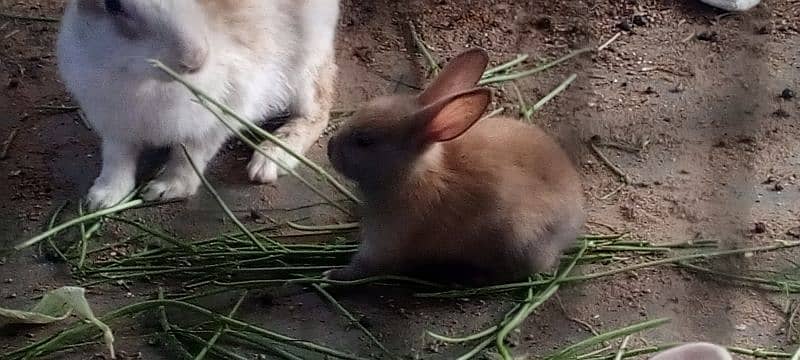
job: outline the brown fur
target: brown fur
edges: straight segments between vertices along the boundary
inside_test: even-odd
[[[334,166],[359,184],[365,198],[361,237],[362,245],[350,267],[329,273],[332,278],[351,279],[379,273],[406,273],[432,265],[461,266],[478,272],[475,279],[457,279],[463,282],[493,282],[519,279],[553,267],[562,251],[574,241],[584,219],[582,193],[579,176],[567,156],[555,141],[538,128],[510,118],[496,117],[477,122],[489,102],[486,90],[472,89],[486,65],[485,53],[471,50],[455,59],[420,97],[394,97],[378,99],[358,112],[331,141],[329,152]],[[354,137],[378,141],[372,151],[353,149]]]

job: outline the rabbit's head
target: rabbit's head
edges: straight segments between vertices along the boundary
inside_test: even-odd
[[[401,178],[411,171],[429,169],[436,166],[437,144],[455,139],[464,133],[481,118],[491,100],[490,89],[475,87],[488,63],[488,58],[484,50],[472,49],[463,53],[452,60],[426,90],[417,96],[390,96],[378,98],[357,111],[329,141],[328,155],[335,168],[347,177],[359,183],[363,190],[387,185],[394,179]]]
[[[71,7],[73,21],[64,25],[74,32],[73,40],[80,41],[79,45],[72,43],[73,51],[83,51],[86,57],[108,70],[115,71],[121,75],[153,77],[166,80],[165,76],[151,66],[146,60],[151,59],[159,60],[180,73],[188,75],[201,72],[208,60],[210,50],[206,15],[200,1],[189,0],[177,1],[145,0],[73,0]],[[70,51],[68,47],[61,51]]]

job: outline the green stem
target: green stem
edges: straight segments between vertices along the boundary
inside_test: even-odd
[[[418,33],[413,23],[409,22],[409,25],[411,32],[412,37],[418,49],[427,61],[429,66],[429,72],[436,76],[441,69],[438,63],[430,52],[428,47],[422,39]]]
[[[576,50],[562,57],[551,62],[529,70],[513,73],[494,76],[482,79],[479,83],[479,85],[486,85],[494,83],[510,81],[527,77],[551,68],[576,56],[593,50],[593,48],[585,48]]]
[[[183,151],[191,166],[200,179],[207,190],[215,200],[223,211],[234,223],[251,241],[256,247],[265,252],[269,252],[269,250],[257,239],[253,233],[248,230],[246,226],[242,223],[230,209],[225,202],[210,183],[204,175],[198,168],[196,164],[188,152],[187,148],[182,144]],[[275,246],[280,245],[281,249],[282,245],[276,243]],[[288,249],[283,248],[284,250],[288,251]]]
[[[800,246],[800,242],[787,242],[780,245],[748,248],[743,249],[727,250],[679,256],[641,263],[616,269],[578,276],[564,278],[561,282],[573,282],[590,280],[655,266],[698,259],[718,257],[748,253],[767,252],[792,248]],[[535,286],[540,286],[548,284],[550,280],[533,281],[505,284],[472,289],[464,290],[455,290],[433,293],[424,293],[414,294],[418,297],[424,297],[445,298],[471,296],[504,292]]]
[[[529,317],[532,313],[546,301],[555,294],[560,287],[560,283],[574,268],[580,259],[585,253],[589,244],[584,242],[583,246],[570,263],[550,284],[547,289],[536,295],[531,297],[518,313],[499,330],[496,337],[496,342],[497,348],[504,360],[513,360],[510,350],[505,346],[505,339],[509,333],[521,325],[523,321]],[[528,291],[532,293],[533,287]]]
[[[292,222],[287,222],[288,226],[293,229],[303,231],[334,231],[351,230],[355,230],[359,228],[359,223],[336,224],[332,225],[313,226],[303,225]]]
[[[470,360],[493,342],[494,338],[489,337],[483,341],[478,344],[466,353],[458,357],[457,360]]]
[[[139,313],[161,307],[169,307],[183,309],[219,322],[233,328],[238,328],[274,341],[288,345],[341,359],[358,360],[365,360],[362,358],[311,342],[294,338],[252,325],[248,323],[218,314],[205,308],[185,302],[172,300],[150,300],[139,303],[132,304],[111,312],[100,319],[105,323],[109,323],[116,319],[127,318]],[[94,325],[81,323],[52,337],[34,343],[7,355],[14,355],[25,354],[29,359],[51,353],[60,346],[84,339],[96,331]]]
[[[137,221],[128,219],[122,217],[116,216],[108,216],[109,219],[129,225],[134,227],[146,233],[156,237],[165,241],[170,244],[183,249],[191,252],[196,251],[192,244],[188,244],[164,232],[157,229],[153,229]]]
[[[211,338],[208,342],[199,353],[195,356],[194,360],[201,360],[205,359],[206,355],[213,349],[216,343],[223,333],[227,328],[227,325],[221,325],[216,332]],[[248,292],[244,290],[241,296],[234,306],[233,309],[229,312],[228,317],[233,318],[246,297]]]
[[[257,126],[250,121],[237,114],[228,106],[216,100],[191,84],[174,71],[157,60],[150,60],[150,64],[163,71],[195,94],[200,96],[204,100],[209,102],[217,107],[225,114],[232,117],[252,131],[268,140],[280,148],[288,153],[320,175],[329,183],[343,194],[356,203],[360,203],[360,200],[343,185],[318,165],[311,161],[303,155],[296,152],[281,140],[273,135]]]
[[[540,100],[531,107],[531,111],[535,112],[539,110],[550,101],[565,90],[577,78],[577,74],[572,74],[553,90]]]
[[[329,293],[324,288],[318,284],[312,284],[312,286],[320,295],[334,306],[340,314],[342,314],[350,323],[358,328],[380,349],[391,359],[398,359],[398,356],[392,353],[363,325],[345,308]]]
[[[105,216],[123,211],[133,207],[138,206],[144,203],[143,200],[133,200],[105,209],[70,220],[19,244],[14,246],[14,250],[19,251],[35,244],[73,226],[97,219]]]
[[[482,78],[487,78],[496,73],[503,72],[516,66],[524,62],[529,58],[529,54],[519,54],[516,58],[512,60],[492,68],[484,72]]]
[[[646,330],[658,327],[665,324],[670,321],[668,318],[662,318],[660,319],[646,321],[623,328],[607,332],[600,335],[589,338],[569,346],[546,358],[548,360],[573,359],[577,353],[584,349],[610,340],[640,332]]]
[[[791,358],[790,360],[800,360],[800,346],[794,353]]]
[[[69,264],[71,263],[68,258],[57,246],[54,241],[52,237],[48,237],[47,242],[50,246],[56,253],[65,263]],[[64,202],[62,205],[57,208],[53,215],[50,219],[47,230],[52,230],[58,218],[61,213],[68,204],[68,202]]]
[[[215,109],[206,101],[198,96],[198,102],[214,115],[222,123],[243,142],[250,147],[256,152],[272,161],[307,187],[331,205],[346,214],[349,214],[348,210],[327,195],[321,190],[307,180],[294,169],[279,161],[269,154],[260,146],[253,141],[236,127],[232,125],[225,119],[225,115]]]

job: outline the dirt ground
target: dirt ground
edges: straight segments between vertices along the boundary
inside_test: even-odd
[[[596,46],[621,31],[621,36],[607,48],[518,83],[524,97],[533,103],[574,71],[580,76],[568,91],[536,114],[533,121],[557,137],[574,153],[583,175],[590,219],[587,231],[627,231],[656,243],[719,238],[731,246],[764,245],[776,239],[794,239],[786,232],[800,224],[800,99],[781,99],[783,89],[800,90],[800,1],[772,0],[745,14],[729,15],[691,0],[596,1],[484,0],[344,0],[338,43],[340,75],[337,109],[351,109],[374,94],[410,90],[424,82],[425,61],[415,54],[407,23],[411,20],[439,58],[448,59],[469,45],[487,48],[495,63],[525,53],[538,60],[551,59],[583,46]],[[83,196],[99,170],[98,141],[73,112],[43,108],[72,104],[57,76],[53,49],[58,23],[0,17],[0,142],[17,132],[0,164],[0,248],[8,247],[39,231],[57,206]],[[659,267],[571,286],[527,320],[516,340],[515,353],[537,356],[592,335],[582,322],[598,330],[609,330],[648,318],[673,317],[671,324],[634,339],[634,344],[704,340],[747,348],[794,349],[784,310],[786,298],[669,267]],[[487,327],[509,306],[507,297],[436,301],[415,299],[400,291],[345,291],[336,292],[343,304],[366,319],[392,351],[414,358],[447,359],[464,350],[458,346],[434,347],[422,337],[426,329],[458,335]],[[265,291],[243,306],[240,317],[269,328],[363,354],[381,355],[314,293]],[[217,157],[208,174],[230,204],[243,215],[254,209],[267,213],[316,201],[312,194],[287,178],[276,187],[247,184],[245,167],[249,154],[233,142]],[[0,307],[28,307],[45,290],[74,283],[66,267],[31,250],[0,261]],[[153,221],[181,236],[194,238],[226,228],[212,200],[202,193],[189,201],[153,209],[136,210],[136,216]],[[126,358],[169,358],[143,336],[151,321],[137,318],[130,330],[121,329],[118,347]],[[151,287],[134,284],[131,288],[105,287],[90,290],[90,300],[100,314],[151,294]],[[0,1],[0,13],[59,18],[62,1]],[[585,144],[593,137],[642,149],[636,153],[603,146],[603,151],[630,177],[632,184],[612,194],[621,181]],[[45,335],[46,329],[0,329],[0,354]],[[729,269],[792,265],[784,253],[728,261]],[[87,359],[103,351],[98,347],[62,354],[58,358]],[[303,215],[327,222],[336,220],[332,215],[317,211]],[[324,139],[313,149],[312,158],[324,162]],[[498,105],[510,106],[513,96],[501,96]],[[232,299],[218,299],[219,308],[230,308]],[[512,95],[507,84],[499,94]]]

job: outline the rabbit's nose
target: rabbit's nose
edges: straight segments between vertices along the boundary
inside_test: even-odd
[[[208,49],[201,47],[195,47],[190,49],[185,50],[183,55],[179,64],[181,69],[184,73],[195,73],[201,70],[205,64],[207,60],[208,56]]]

